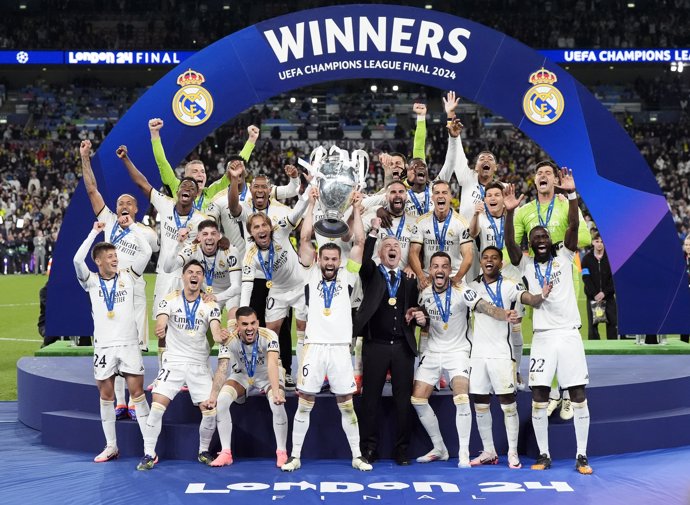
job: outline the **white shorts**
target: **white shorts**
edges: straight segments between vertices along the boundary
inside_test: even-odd
[[[433,386],[437,383],[444,371],[446,371],[450,380],[457,376],[469,378],[470,374],[470,364],[469,351],[460,351],[444,353],[434,352],[426,350],[421,357],[415,375],[414,380],[423,382]]]
[[[181,277],[177,273],[173,274],[163,273],[156,273],[156,281],[154,289],[154,297],[152,309],[152,316],[155,320],[158,312],[158,305],[163,298],[176,289],[181,286]]]
[[[471,394],[486,395],[490,394],[494,392],[499,395],[515,393],[516,381],[515,362],[509,358],[470,358],[471,369],[469,390]]]
[[[269,295],[266,300],[266,305],[265,320],[267,323],[277,321],[287,316],[290,308],[293,308],[295,317],[300,320],[305,321],[307,316],[307,310],[305,300],[304,286],[302,285],[289,291],[279,292],[275,293],[269,290]]]
[[[533,336],[530,355],[529,382],[530,386],[551,386],[555,374],[561,388],[589,384],[589,378],[583,343],[579,330],[575,329],[559,329],[557,330],[536,331]]]
[[[139,341],[139,345],[141,349],[148,349],[149,331],[149,322],[147,318],[146,309],[147,300],[146,297],[146,282],[143,275],[135,279],[134,290],[134,299],[135,317]]]
[[[153,393],[161,394],[172,400],[184,385],[187,385],[193,403],[196,405],[209,398],[212,390],[213,377],[210,368],[206,365],[178,363],[169,363],[163,358],[163,364],[153,384]]]
[[[299,391],[313,395],[320,392],[324,379],[328,377],[331,392],[336,395],[342,396],[354,393],[356,389],[352,360],[348,344],[305,344],[303,350],[302,365],[298,374],[296,386]]]
[[[94,377],[97,380],[105,380],[115,375],[127,374],[140,375],[144,375],[144,366],[140,348],[137,344],[116,346],[104,347],[94,347],[93,361]]]
[[[263,367],[255,372],[254,377],[250,378],[246,372],[231,373],[227,380],[232,380],[237,382],[245,389],[247,393],[253,388],[266,392],[270,389],[270,381],[268,375],[268,371],[266,367]],[[285,381],[285,371],[281,366],[279,372],[279,385],[281,389],[284,389]]]

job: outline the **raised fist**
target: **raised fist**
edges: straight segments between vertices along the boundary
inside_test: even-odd
[[[154,118],[149,120],[148,124],[150,131],[159,131],[164,125],[164,123],[162,119],[158,118]]]
[[[414,103],[413,106],[413,112],[414,112],[418,115],[423,115],[425,116],[427,112],[427,108],[425,104],[421,103]]]
[[[91,145],[92,147],[90,140],[83,140],[80,145],[79,149],[81,157],[89,157],[91,152]]]
[[[258,127],[254,125],[250,125],[247,129],[249,140],[250,142],[255,143],[259,136],[260,132],[260,131]]]
[[[126,145],[122,145],[118,147],[116,151],[116,155],[121,159],[126,159],[128,156],[128,152],[127,147]]]

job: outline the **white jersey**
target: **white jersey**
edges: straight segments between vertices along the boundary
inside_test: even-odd
[[[431,257],[436,251],[443,250],[451,256],[452,276],[456,275],[459,269],[462,257],[460,250],[461,245],[472,241],[469,232],[469,225],[467,221],[455,211],[451,210],[449,214],[450,221],[445,236],[445,244],[442,250],[438,241],[442,237],[445,221],[437,221],[435,214],[430,212],[420,217],[413,228],[413,232],[412,243],[422,244],[424,262],[423,267],[424,272],[428,273]],[[438,230],[438,237],[433,223],[436,223]]]
[[[207,216],[197,211],[192,207],[189,215],[185,216],[178,216],[175,209],[175,200],[166,196],[154,189],[152,189],[150,198],[160,217],[160,252],[157,267],[157,273],[164,273],[164,265],[168,256],[175,255],[178,247],[178,233],[180,228],[189,228],[189,234],[186,242],[190,243],[196,238],[198,231],[198,224],[207,218]],[[177,219],[180,223],[180,226],[177,225]]]
[[[480,300],[479,294],[463,283],[460,287],[452,287],[450,298],[450,312],[447,322],[443,321],[442,315],[433,293],[433,287],[429,285],[420,295],[420,305],[425,308],[430,318],[428,347],[428,351],[440,353],[464,351],[469,353],[471,346],[468,336],[470,329],[469,324],[470,312]],[[437,293],[444,314],[446,310],[446,303],[447,289],[441,293]]]
[[[233,217],[229,211],[228,198],[228,188],[215,195],[208,205],[206,211],[208,217],[214,219],[219,225],[223,235],[227,237],[230,242],[237,250],[240,258],[244,255],[246,229],[238,217]],[[240,195],[241,200],[243,195]]]
[[[206,334],[212,320],[220,322],[221,314],[219,307],[215,302],[204,302],[201,297],[197,298],[199,302],[195,315],[193,325],[188,324],[188,318],[183,299],[183,291],[177,290],[169,294],[158,304],[156,316],[164,314],[168,316],[167,330],[165,338],[166,342],[166,349],[164,355],[166,362],[200,365],[207,365],[210,349]],[[195,302],[188,303],[190,309],[194,307]]]
[[[179,253],[183,265],[194,259],[199,261],[204,266],[205,274],[205,278],[203,289],[210,288],[219,302],[226,301],[228,297],[218,297],[219,294],[224,294],[233,287],[239,295],[240,287],[240,270],[241,272],[240,258],[236,248],[231,244],[228,250],[217,249],[215,255],[209,256],[205,255],[200,244],[192,244],[184,247]]]
[[[130,267],[137,262],[137,258],[142,254],[146,255],[145,264],[150,260],[151,253],[159,250],[157,235],[153,229],[140,223],[135,222],[132,226],[136,227],[142,237],[147,241],[151,248],[151,252],[147,252],[143,251],[137,240],[133,238],[130,230],[119,227],[117,215],[106,206],[98,213],[97,220],[105,224],[104,234],[107,242],[111,243],[116,246],[119,266],[122,270]]]
[[[291,245],[286,247],[274,240],[271,242],[274,251],[273,264],[271,271],[272,293],[283,293],[294,289],[304,284],[303,268],[300,263],[297,255]],[[262,268],[268,268],[269,250],[260,250],[258,246],[254,244],[247,251],[243,260],[242,275],[242,291],[240,305],[244,306],[249,304],[254,278],[266,278]],[[260,271],[261,275],[257,275]]]
[[[470,355],[474,358],[513,358],[510,337],[511,330],[508,322],[498,320],[484,313],[475,312],[473,328],[471,335],[472,351]],[[510,279],[501,276],[500,294],[498,290],[498,281],[490,282],[489,287],[495,296],[499,296],[504,309],[513,309],[525,288]],[[487,290],[482,278],[469,283],[470,288],[476,291],[482,299],[496,306],[494,299]]]
[[[491,246],[498,247],[496,240],[496,234],[486,214],[483,213],[478,216],[479,234],[480,242],[479,255],[487,247]],[[512,264],[504,240],[502,251],[502,258],[503,266],[501,271],[503,275],[510,278],[515,281],[519,281],[522,276],[518,268]],[[505,216],[497,218],[493,218],[495,227],[499,234],[504,233]]]
[[[235,330],[232,334],[228,343],[219,345],[218,360],[226,358],[230,360],[229,374],[237,373],[241,373],[249,376],[247,364],[251,367],[253,350],[253,344],[244,344]],[[254,370],[254,375],[262,376],[268,374],[268,362],[267,357],[269,352],[279,352],[278,335],[270,329],[259,327],[258,332],[256,368]]]
[[[134,296],[135,282],[140,277],[128,268],[119,271],[113,279],[105,280],[100,277],[98,273],[90,272],[86,279],[78,279],[84,290],[88,292],[91,302],[94,325],[94,346],[105,347],[128,345],[138,345],[139,343],[134,306]],[[108,317],[108,310],[105,299],[114,293],[114,303],[112,313],[112,317]],[[102,289],[101,281],[105,284],[105,294]]]
[[[304,342],[305,344],[347,344],[351,343],[353,327],[350,295],[357,281],[360,264],[348,260],[345,266],[341,266],[337,271],[334,281],[325,281],[318,263],[314,263],[307,271],[305,293],[308,311]],[[325,306],[324,284],[328,290],[333,286],[333,293],[329,310]]]
[[[461,143],[458,150],[457,162],[454,168],[454,172],[461,188],[459,213],[469,221],[474,213],[476,203],[484,203],[484,186],[480,184],[477,172],[469,167],[468,161]]]
[[[577,328],[581,327],[581,321],[574,289],[573,272],[573,262],[575,253],[561,245],[556,255],[552,260],[550,274],[547,279],[548,262],[538,264],[539,270],[545,281],[552,283],[553,287],[547,299],[538,307],[534,307],[533,318],[533,325],[534,331]],[[542,289],[535,265],[534,257],[523,256],[519,266],[522,273],[527,282],[527,288],[529,292],[536,295],[541,294]]]
[[[391,236],[397,237],[401,247],[401,252],[400,269],[407,268],[409,255],[409,248],[413,235],[414,228],[417,218],[410,214],[402,214],[401,216],[393,217],[391,228],[380,228],[372,257],[377,264],[380,262],[378,255],[381,243],[386,237]],[[365,235],[368,235],[371,228],[370,219],[364,221],[365,225]]]

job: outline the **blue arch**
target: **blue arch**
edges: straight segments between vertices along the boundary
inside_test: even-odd
[[[133,105],[106,138],[93,159],[93,168],[106,202],[112,205],[122,192],[138,193],[114,153],[118,145],[127,143],[132,159],[152,182],[160,181],[148,138],[147,119],[158,116],[165,120],[164,141],[169,160],[179,161],[213,130],[250,106],[282,92],[322,82],[359,78],[377,78],[413,82],[442,89],[451,89],[505,117],[548,152],[558,164],[574,168],[579,190],[606,240],[617,289],[621,333],[687,333],[690,327],[690,293],[679,242],[666,200],[636,146],[607,110],[575,79],[535,51],[508,36],[463,18],[418,8],[371,5],[348,5],[303,11],[261,22],[228,36],[201,51],[167,74]],[[56,248],[48,291],[47,330],[51,334],[91,334],[88,300],[77,283],[71,264],[73,255],[90,228],[94,216],[81,182],[66,214]],[[550,125],[537,125],[526,118],[522,99],[531,85],[527,78],[542,66],[555,74],[564,105],[561,117]],[[189,68],[205,75],[203,86],[213,98],[213,112],[198,126],[186,126],[175,117],[171,103],[179,88],[177,77]],[[387,68],[374,62],[393,62]]]

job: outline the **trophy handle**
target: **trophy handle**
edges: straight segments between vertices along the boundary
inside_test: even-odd
[[[310,152],[309,162],[314,172],[318,172],[321,165],[329,154],[323,146],[319,146]]]
[[[355,166],[358,171],[358,182],[360,191],[364,186],[365,175],[366,169],[369,165],[369,156],[367,152],[363,150],[359,149],[352,152],[352,158],[355,163]]]

